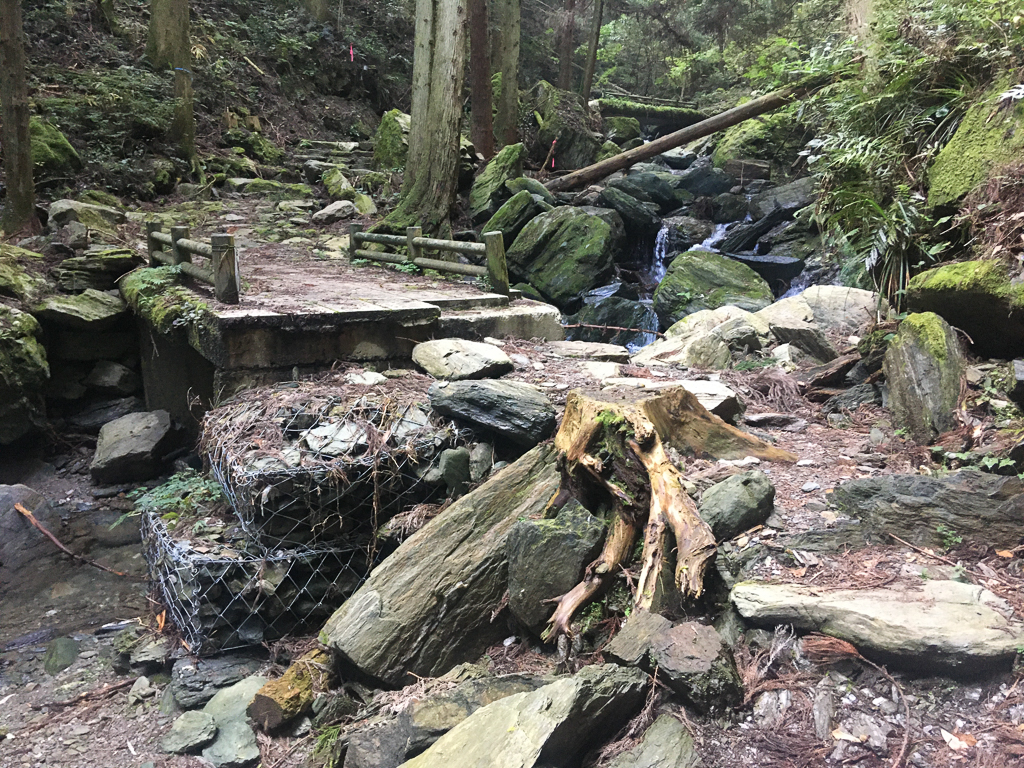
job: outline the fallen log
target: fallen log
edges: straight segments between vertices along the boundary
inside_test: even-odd
[[[307,712],[311,707],[316,693],[327,689],[333,678],[333,664],[328,652],[319,648],[315,648],[294,661],[280,678],[267,682],[256,694],[247,707],[247,714],[263,731],[271,731]]]
[[[603,178],[617,171],[692,141],[725,129],[751,118],[773,111],[809,94],[816,87],[809,85],[778,90],[686,127],[636,148],[619,154],[561,177],[550,180],[544,185],[552,192],[565,191],[581,187]]]
[[[550,506],[561,506],[572,496],[591,506],[612,508],[610,529],[600,556],[586,568],[583,580],[569,592],[553,600],[558,602],[543,637],[546,642],[571,633],[572,616],[610,585],[619,568],[626,566],[640,527],[645,528],[641,572],[635,603],[638,608],[650,609],[654,596],[654,586],[673,547],[676,561],[674,584],[685,597],[700,596],[705,572],[715,553],[715,538],[683,486],[683,475],[667,455],[666,444],[693,455],[728,458],[752,455],[769,460],[793,461],[797,458],[729,425],[703,408],[692,394],[679,386],[635,402],[598,400],[576,390],[568,395],[562,423],[554,441],[563,482]]]

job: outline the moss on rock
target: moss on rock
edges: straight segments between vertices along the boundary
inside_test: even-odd
[[[248,156],[266,165],[279,165],[284,159],[285,155],[283,151],[259,133],[254,132],[239,128],[234,128],[225,132],[222,137],[222,141],[225,146],[242,148]]]
[[[78,170],[82,168],[82,162],[80,156],[61,131],[47,121],[33,116],[30,120],[30,134],[32,161],[36,170],[46,174],[54,173],[71,170]]]
[[[260,195],[271,200],[285,200],[305,198],[310,198],[315,196],[314,190],[309,185],[297,183],[287,183],[263,179],[255,179],[244,186],[244,195]]]
[[[601,146],[594,161],[596,162],[600,162],[620,154],[622,150],[615,142],[608,140]]]
[[[525,147],[521,142],[503,148],[498,154],[494,156],[473,184],[469,198],[471,212],[474,222],[479,223],[493,216],[500,206],[510,195],[505,183],[522,176]]]
[[[43,397],[44,384],[50,376],[45,350],[37,337],[40,333],[39,323],[29,314],[0,304],[0,444],[8,444],[45,424],[45,405]]]
[[[322,181],[328,193],[332,200],[353,200],[356,194],[355,189],[340,167],[335,167],[324,172],[322,176]]]
[[[158,332],[168,334],[177,329],[181,328],[187,331],[191,340],[199,331],[201,326],[207,325],[212,318],[208,305],[184,287],[181,281],[181,268],[173,266],[134,270],[120,281],[120,290],[125,301],[137,315],[144,319]]]
[[[606,138],[617,145],[621,145],[625,143],[641,137],[641,126],[639,120],[634,117],[612,116],[603,118],[604,131]]]
[[[374,167],[379,170],[404,169],[406,164],[408,152],[408,136],[411,125],[411,117],[397,109],[392,109],[383,115],[374,139],[374,152],[373,159]]]
[[[1024,153],[1024,100],[1001,100],[1000,96],[1016,82],[1016,78],[1005,77],[993,85],[968,111],[953,137],[937,155],[928,172],[928,202],[932,207],[955,203],[973,189],[987,180],[993,171],[1011,162],[1018,162]]]
[[[537,143],[531,147],[531,153],[538,160],[544,160],[554,140],[558,142],[555,146],[554,164],[557,169],[573,170],[585,167],[593,163],[603,142],[600,134],[595,132],[591,119],[576,93],[559,90],[546,81],[541,81],[536,87],[537,94],[534,115],[538,124]]]
[[[40,254],[11,245],[0,243],[0,296],[16,299],[29,305],[43,298],[50,290],[50,284],[42,275],[46,267],[44,257]]]
[[[792,112],[788,110],[779,112],[744,121],[725,130],[721,135],[713,154],[713,163],[715,167],[723,167],[728,161],[737,159],[786,160],[797,151],[803,143],[794,141],[794,137],[803,138],[803,133],[797,130]]]
[[[664,328],[670,326],[688,315],[703,309],[715,309],[729,304],[754,313],[774,301],[770,287],[754,270],[740,262],[718,254],[704,251],[689,251],[676,257],[671,263],[665,276],[654,293],[654,308]]]

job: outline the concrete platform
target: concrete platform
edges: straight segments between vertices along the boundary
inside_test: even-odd
[[[450,336],[479,339],[485,336],[551,340],[564,339],[558,309],[547,304],[486,292],[467,282],[407,274],[375,266],[354,267],[345,259],[316,259],[284,246],[261,246],[241,253],[242,299],[238,306],[217,303],[212,287],[179,275],[170,289],[146,300],[125,290],[126,298],[139,318],[143,350],[143,375],[148,407],[168,409],[179,421],[200,416],[210,405],[243,387],[285,380],[329,369],[337,361],[375,362],[384,365],[411,365],[411,350],[419,341]],[[177,319],[167,328],[167,304],[173,302]]]

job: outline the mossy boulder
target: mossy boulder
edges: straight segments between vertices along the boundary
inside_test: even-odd
[[[773,294],[768,284],[749,267],[737,261],[715,253],[693,250],[679,255],[672,261],[665,276],[655,291],[653,305],[663,327],[668,327],[688,315],[703,309],[714,309],[727,305],[732,305],[754,313],[773,302]]]
[[[575,170],[593,164],[603,143],[603,138],[594,129],[593,121],[576,93],[561,91],[546,81],[541,81],[536,87],[535,118],[538,124],[537,143],[531,149],[531,154],[540,161],[546,157],[553,141],[557,141],[554,154],[554,167],[563,170]]]
[[[298,183],[288,183],[264,179],[256,179],[244,185],[244,195],[259,195],[271,200],[286,200],[310,198],[315,197],[315,192],[309,185]]]
[[[928,171],[928,203],[932,206],[941,206],[955,203],[974,188],[986,181],[993,172],[1010,163],[1018,162],[1024,153],[1024,100],[1000,99],[1017,81],[1016,77],[1006,77],[998,82],[971,106],[952,138],[938,154]]]
[[[612,209],[618,212],[622,219],[627,232],[638,238],[650,238],[656,235],[661,226],[661,219],[656,213],[656,206],[652,203],[644,203],[621,190],[613,187],[608,187],[601,192],[597,199],[597,205]]]
[[[104,232],[114,232],[117,226],[125,223],[126,217],[123,212],[115,208],[67,199],[63,199],[52,202],[48,214],[48,224],[53,229],[57,229],[73,221],[77,221],[92,229]]]
[[[583,292],[609,281],[613,271],[616,242],[611,226],[600,217],[566,205],[536,217],[525,226],[507,253],[508,266],[512,280],[526,282],[535,288],[549,301],[564,311],[573,311],[579,306]]]
[[[952,327],[935,313],[926,312],[908,315],[889,344],[884,357],[883,367],[889,389],[889,399],[895,427],[905,429],[918,443],[931,443],[938,435],[957,427],[956,415],[965,365],[956,334]]]
[[[61,131],[50,123],[38,117],[31,117],[29,123],[32,161],[36,172],[46,175],[63,172],[80,170],[83,166],[80,156]]]
[[[174,162],[167,158],[156,157],[149,162],[149,171],[155,195],[165,195],[171,193],[177,185],[181,177],[178,169]]]
[[[100,331],[108,329],[116,325],[125,317],[126,307],[121,298],[90,288],[79,294],[71,295],[66,294],[51,296],[35,308],[34,315],[44,321],[61,327],[83,331]]]
[[[620,146],[625,143],[641,137],[641,126],[639,120],[634,117],[611,116],[603,118],[604,131],[606,138],[611,141]]]
[[[383,114],[374,139],[374,150],[373,161],[374,167],[381,170],[404,169],[406,164],[408,152],[408,139],[411,123],[411,117],[397,109],[393,109]]]
[[[155,268],[148,268],[134,271],[120,281],[120,290],[125,301],[139,317],[147,321],[150,326],[158,332],[168,335],[177,329],[183,329],[192,343],[197,346],[197,338],[212,319],[208,305],[183,286],[180,268],[173,265]]]
[[[807,138],[805,130],[796,119],[794,109],[788,109],[744,121],[726,130],[721,134],[712,156],[714,167],[722,168],[731,160],[755,159],[768,161],[775,168],[781,170],[789,167],[797,157],[797,153],[804,147]]]
[[[8,444],[36,429],[45,427],[45,403],[43,395],[44,386],[50,375],[45,350],[39,341],[40,325],[31,314],[0,304],[0,444]]]
[[[332,200],[353,200],[357,192],[349,180],[344,174],[342,167],[334,167],[324,172],[322,176],[322,182],[329,195]]]
[[[608,140],[601,145],[595,158],[595,162],[600,162],[615,156],[621,153],[622,149],[612,141]]]
[[[279,165],[284,159],[285,153],[270,141],[259,133],[240,128],[233,128],[223,133],[222,142],[227,147],[237,147],[243,149],[248,156],[266,165]]]
[[[507,251],[525,226],[534,218],[547,210],[551,210],[551,207],[525,189],[515,194],[498,209],[482,228],[482,232],[500,231],[503,235],[504,246]]]
[[[50,289],[50,283],[42,276],[46,268],[44,257],[40,254],[11,245],[0,243],[0,296],[14,299],[30,305],[42,298]]]
[[[469,200],[471,213],[474,223],[479,223],[493,216],[501,205],[510,196],[505,182],[522,177],[525,147],[521,142],[505,147],[494,156],[474,183],[470,192]]]
[[[103,190],[92,189],[83,191],[78,197],[81,202],[108,207],[116,210],[122,208],[122,203],[120,199],[113,194]]]
[[[919,274],[910,280],[907,291],[907,307],[914,312],[934,312],[966,333],[972,339],[974,350],[979,354],[991,357],[1012,357],[1024,354],[1024,284],[1012,283],[1002,262],[994,260],[976,260],[937,267]]]
[[[530,177],[521,176],[504,182],[506,187],[512,195],[524,190],[528,191],[532,194],[541,197],[547,203],[553,206],[558,204],[557,200],[551,192],[538,180]]]
[[[65,259],[55,271],[58,283],[63,290],[70,292],[92,289],[103,291],[114,289],[119,278],[137,267],[141,262],[139,256],[131,249],[117,248],[99,251],[92,251],[80,256]]]

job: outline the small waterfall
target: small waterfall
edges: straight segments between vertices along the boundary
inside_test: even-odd
[[[725,236],[726,232],[730,225],[728,224],[717,224],[714,229],[711,235],[698,245],[694,246],[693,251],[697,249],[714,252],[718,252],[717,245]]]
[[[667,253],[669,226],[663,223],[656,237],[652,257],[652,262],[649,269],[649,274],[651,282],[656,285],[663,279],[667,271],[665,260]]]

